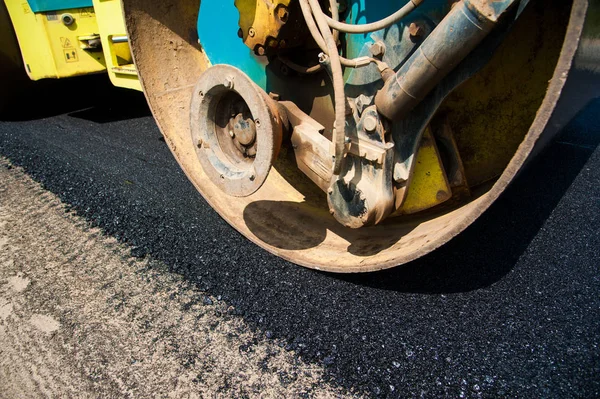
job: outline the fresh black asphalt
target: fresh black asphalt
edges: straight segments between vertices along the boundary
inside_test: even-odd
[[[592,103],[528,168],[494,206],[468,230],[436,252],[406,266],[375,274],[343,276],[310,271],[272,256],[243,238],[211,209],[184,176],[161,137],[141,94],[110,88],[104,77],[89,77],[65,82],[45,82],[15,100],[14,108],[0,123],[0,154],[26,170],[34,178],[95,225],[131,246],[133,255],[156,257],[197,287],[232,304],[234,313],[248,321],[260,333],[280,341],[306,361],[324,364],[331,381],[353,391],[384,397],[600,397],[600,151],[597,146],[600,140],[599,101]]]

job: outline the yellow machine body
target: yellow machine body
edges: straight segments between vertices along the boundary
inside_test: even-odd
[[[81,8],[42,12],[34,12],[26,1],[12,0],[5,0],[5,4],[17,37],[25,69],[30,79],[37,80],[48,78],[62,78],[99,73],[108,72],[112,82],[115,86],[141,90],[126,38],[125,29],[120,0],[94,1],[94,7]],[[113,37],[125,38],[121,43],[113,43]],[[72,23],[66,24],[64,18],[72,18]]]
[[[125,23],[122,10],[121,0],[94,0],[93,3],[104,54],[106,67],[109,77],[114,86],[138,90],[141,91],[141,87],[128,44]]]

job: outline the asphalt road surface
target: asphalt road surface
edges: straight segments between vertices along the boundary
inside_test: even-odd
[[[600,397],[600,150],[599,101],[594,102],[574,120],[489,211],[464,233],[432,254],[403,267],[368,275],[339,276],[311,271],[276,258],[247,241],[216,215],[189,183],[168,150],[140,94],[108,88],[104,78],[86,78],[68,82],[48,82],[16,101],[14,109],[0,124],[0,169],[29,188],[26,176],[18,177],[20,168],[71,210],[63,217],[86,221],[74,222],[82,232],[109,242],[136,258],[108,268],[143,279],[147,272],[147,293],[130,283],[137,307],[153,309],[157,290],[167,292],[160,302],[177,313],[173,334],[157,335],[153,339],[170,343],[154,355],[168,357],[167,365],[132,370],[132,364],[118,361],[121,351],[106,340],[96,347],[93,334],[59,340],[51,347],[58,359],[76,369],[103,371],[79,375],[78,385],[116,396],[149,391],[128,391],[165,367],[173,374],[187,370],[186,363],[205,373],[212,366],[215,373],[232,373],[231,378],[194,385],[190,379],[171,392],[155,378],[155,393],[169,392],[177,396],[187,395],[197,387],[199,395],[208,395],[211,386],[221,388],[222,396],[298,396],[357,395],[391,397]],[[231,367],[208,365],[205,358],[218,358],[229,350],[202,351],[184,333],[193,330],[191,322],[217,304],[222,309],[213,323],[241,323],[246,339],[238,348],[239,352],[276,353],[278,365],[271,365],[271,374],[280,366],[285,376],[256,385],[243,385],[238,374],[244,360],[231,360]],[[83,312],[85,301],[79,302],[70,295],[61,296],[62,307],[53,310],[53,283],[57,298],[62,292],[51,272],[39,273],[46,283],[45,309],[27,315],[30,327],[14,330],[11,343],[31,340],[31,329],[55,329],[70,325],[73,312]],[[114,297],[97,295],[78,329],[93,329],[95,317],[101,320],[109,307],[117,320],[128,320],[114,303]],[[8,351],[0,347],[1,378],[7,380],[28,370],[28,361],[41,361],[50,351],[28,356],[13,348],[11,356],[22,370],[13,372]],[[10,272],[3,268],[0,293],[24,286],[34,287],[35,274],[19,273],[13,261]],[[142,326],[133,325],[127,342],[140,357],[153,341],[144,341]],[[5,201],[3,215],[14,218],[20,212]],[[43,249],[49,234],[39,234],[34,252]],[[152,323],[154,312],[142,310],[139,317]],[[245,373],[260,373],[269,370],[251,364]],[[88,240],[82,240],[68,251],[82,252]],[[91,262],[87,269],[101,271],[104,264]],[[211,334],[217,344],[227,328]],[[75,352],[60,342],[71,342],[79,347]],[[49,228],[29,220],[29,228]],[[62,267],[72,271],[78,268],[67,262]],[[72,280],[72,284],[85,284],[84,278]],[[122,286],[123,304],[130,304]],[[60,380],[52,386],[61,393]],[[160,290],[151,286],[159,278]],[[7,244],[0,254],[7,258]],[[103,288],[92,284],[87,291]]]

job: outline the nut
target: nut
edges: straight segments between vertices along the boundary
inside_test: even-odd
[[[364,110],[367,107],[371,104],[371,98],[363,94],[362,94],[355,100],[355,104],[358,112],[361,115]]]
[[[385,44],[381,41],[377,41],[370,47],[370,51],[374,58],[381,58],[385,55],[386,48]]]
[[[286,7],[282,5],[283,6],[278,7],[277,12],[277,16],[279,20],[283,23],[286,23],[288,19],[289,15],[289,13]]]
[[[418,24],[414,22],[412,22],[409,26],[409,28],[408,28],[410,36],[414,38],[417,38],[423,35],[424,31],[424,30],[421,25]]]
[[[254,37],[256,33],[255,29],[251,27],[248,32],[248,34],[250,37]]]

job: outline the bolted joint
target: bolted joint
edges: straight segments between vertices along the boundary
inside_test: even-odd
[[[372,101],[373,100],[369,97],[363,94],[356,98],[355,102],[356,108],[360,116],[363,113],[364,109],[371,105]]]
[[[260,45],[257,45],[255,49],[255,54],[259,56],[264,56],[266,53],[266,51],[264,47]]]
[[[424,30],[422,26],[421,25],[414,22],[412,22],[409,26],[408,28],[409,34],[412,38],[419,38],[424,34]]]
[[[383,58],[384,55],[386,51],[386,47],[384,42],[380,41],[378,41],[371,45],[369,49],[372,56],[379,59]]]
[[[363,126],[366,132],[368,133],[372,133],[376,132],[378,125],[378,121],[376,117],[372,115],[369,115],[364,118],[363,122]]]
[[[284,5],[279,5],[276,12],[278,20],[285,24],[288,21],[289,17],[289,12],[286,6]]]
[[[71,25],[75,22],[75,18],[70,14],[68,13],[66,13],[61,15],[61,19],[62,23],[66,26],[70,26]]]

